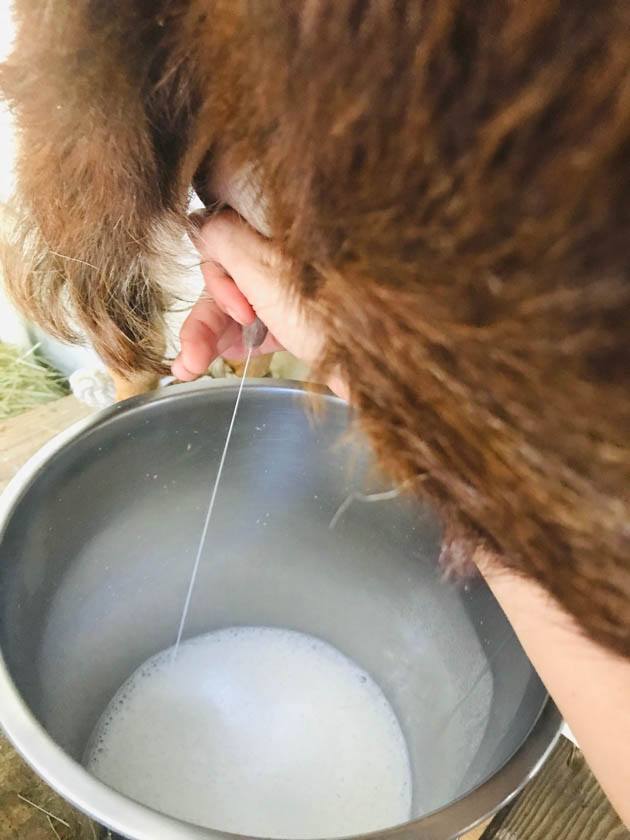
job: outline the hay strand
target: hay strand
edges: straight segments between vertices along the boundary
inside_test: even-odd
[[[65,396],[69,391],[68,384],[64,377],[40,358],[37,352],[38,346],[25,351],[0,342],[0,420],[17,415],[34,407]]]
[[[19,799],[26,803],[30,806],[41,812],[45,815],[51,820],[54,820],[70,829],[71,825],[65,820],[57,816],[40,805],[37,804],[23,795],[18,793],[17,795]]]

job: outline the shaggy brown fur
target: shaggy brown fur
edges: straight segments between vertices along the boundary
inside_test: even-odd
[[[213,154],[220,147],[232,149],[240,161],[255,161],[269,208],[273,237],[292,259],[296,272],[287,282],[318,311],[329,339],[322,370],[338,366],[350,381],[354,405],[384,464],[400,480],[421,476],[420,487],[450,518],[446,554],[467,557],[481,541],[502,552],[506,564],[543,582],[594,639],[630,657],[630,308],[630,5],[624,0],[353,0],[110,2],[19,1],[20,32],[15,52],[2,71],[2,84],[15,109],[23,136],[19,178],[24,221],[12,289],[33,317],[66,337],[70,310],[104,357],[123,370],[161,367],[160,318],[167,301],[155,273],[157,233],[183,223],[187,193],[195,174],[211,171]]]

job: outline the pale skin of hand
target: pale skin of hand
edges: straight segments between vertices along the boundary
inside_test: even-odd
[[[246,354],[241,338],[242,326],[251,324],[258,316],[268,328],[269,334],[256,353],[266,353],[285,348],[298,358],[310,364],[316,361],[322,350],[323,342],[302,308],[287,293],[278,279],[286,269],[282,257],[274,246],[232,211],[225,211],[210,218],[203,224],[193,241],[201,256],[201,266],[206,292],[195,304],[180,333],[181,350],[172,367],[173,374],[182,381],[192,380],[206,372],[210,363],[219,355],[242,359]],[[331,383],[339,392],[341,383]]]
[[[497,560],[484,554],[474,558],[517,634],[525,650],[577,738],[589,764],[622,819],[630,826],[630,662],[615,656],[584,637],[575,621],[537,584],[506,571]],[[259,316],[271,332],[259,352],[269,352],[283,347],[310,364],[321,354],[322,341],[307,314],[284,291],[277,279],[283,270],[282,257],[272,245],[231,210],[205,221],[194,241],[200,253],[207,295],[197,302],[181,331],[181,352],[172,367],[175,377],[187,381],[203,374],[216,356],[242,357],[241,327]],[[347,390],[339,380],[329,384],[344,398]]]

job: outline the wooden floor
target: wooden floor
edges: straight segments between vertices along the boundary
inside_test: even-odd
[[[509,808],[497,815],[489,826],[482,826],[466,835],[462,840],[630,840],[630,832],[622,827],[585,763],[581,752],[568,741],[561,739],[551,757],[539,774]],[[34,774],[0,734],[0,840],[104,840],[107,834],[63,801]],[[30,456],[50,438],[91,412],[71,396],[0,423],[0,491]]]
[[[572,742],[562,738],[551,756],[535,779],[530,783],[512,806],[497,816],[483,836],[483,840],[630,840],[630,831],[624,828],[609,804],[596,780],[588,768],[581,752]]]
[[[58,796],[30,770],[5,739],[0,734],[0,840],[100,840],[98,828]]]

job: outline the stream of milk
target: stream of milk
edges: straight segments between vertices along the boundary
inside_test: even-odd
[[[162,812],[204,826],[236,833],[273,837],[309,838],[361,834],[409,820],[412,794],[411,773],[406,743],[395,713],[378,685],[366,672],[331,645],[299,632],[267,627],[244,627],[220,630],[182,642],[175,659],[170,648],[146,661],[116,693],[93,733],[86,763],[92,773],[115,789]]]

